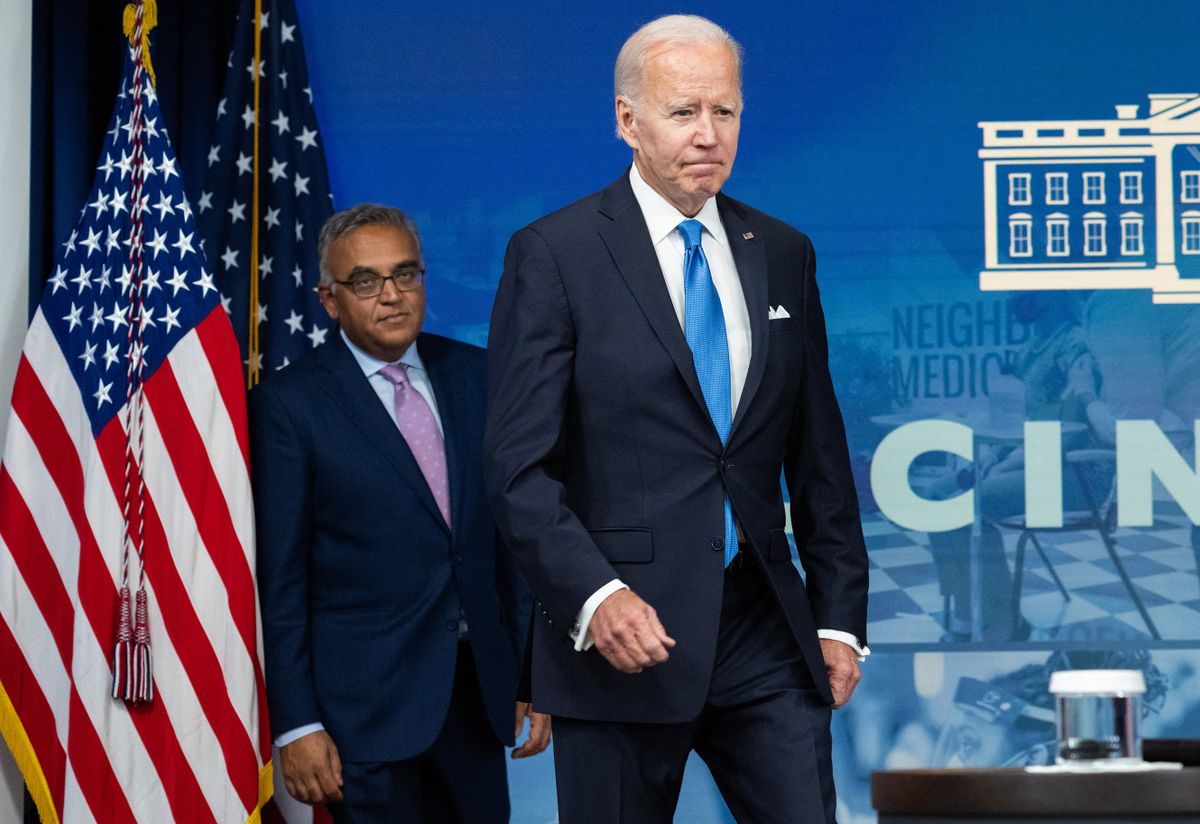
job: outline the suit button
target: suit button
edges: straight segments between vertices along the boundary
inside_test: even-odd
[[[722,551],[724,548],[724,543],[723,539],[719,538],[713,538],[710,542],[710,548],[715,551]]]
[[[450,619],[446,621],[446,627],[448,630],[457,631],[460,622],[456,619]]]

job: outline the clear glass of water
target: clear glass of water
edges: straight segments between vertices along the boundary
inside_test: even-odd
[[[1055,672],[1051,677],[1050,692],[1055,695],[1057,712],[1057,741],[1056,764],[1115,766],[1141,762],[1141,739],[1139,729],[1142,696],[1145,691],[1144,677],[1139,670],[1076,670]]]

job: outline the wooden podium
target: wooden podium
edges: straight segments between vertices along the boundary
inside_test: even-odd
[[[875,772],[872,776],[872,800],[880,824],[1017,824],[1021,822],[1068,822],[1072,824],[1200,824],[1200,767],[1186,767],[1182,769],[1130,772],[1062,773],[1032,773],[1019,769],[933,769]]]

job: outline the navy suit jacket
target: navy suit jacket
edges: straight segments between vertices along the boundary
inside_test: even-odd
[[[297,364],[270,376],[250,394],[252,458],[258,537],[258,574],[271,728],[276,735],[313,722],[323,723],[346,761],[391,761],[415,756],[431,746],[447,715],[458,648],[457,628],[460,604],[467,618],[481,691],[492,727],[502,742],[511,743],[519,654],[527,634],[528,616],[522,612],[520,583],[503,556],[497,557],[496,531],[483,492],[480,457],[485,407],[485,355],[481,349],[425,333],[416,342],[433,387],[445,433],[453,527],[448,529],[410,449],[340,335],[336,335]]]
[[[849,631],[865,643],[867,561],[841,417],[827,367],[827,340],[808,237],[769,216],[719,194],[718,204],[749,310],[753,353],[728,443],[723,447],[708,414],[686,339],[675,314],[642,213],[625,174],[611,186],[515,233],[509,245],[491,322],[488,427],[485,446],[486,482],[501,533],[540,603],[533,644],[533,702],[537,709],[574,718],[634,722],[680,723],[693,719],[703,706],[713,665],[724,582],[722,496],[728,492],[736,518],[783,609],[819,691],[832,700],[816,629]],[[567,633],[586,598],[617,576],[654,607],[676,645],[667,662],[632,676],[615,671],[596,651],[575,652]],[[805,578],[795,568],[786,534],[781,471],[790,492],[792,523]],[[769,308],[781,305],[791,317],[768,321]]]

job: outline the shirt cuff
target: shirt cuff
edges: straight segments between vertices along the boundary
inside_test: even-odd
[[[630,588],[618,579],[613,579],[595,592],[585,601],[568,635],[575,643],[573,648],[577,651],[588,651],[594,643],[589,630],[589,624],[597,608],[608,596],[617,591]]]
[[[273,742],[275,747],[281,748],[300,739],[305,736],[325,729],[321,723],[312,723],[295,728],[284,733],[275,738]]]
[[[871,653],[868,647],[864,645],[860,645],[859,640],[853,634],[838,630],[824,629],[820,629],[818,632],[818,638],[840,641],[850,646],[855,652],[860,662],[865,660]]]

